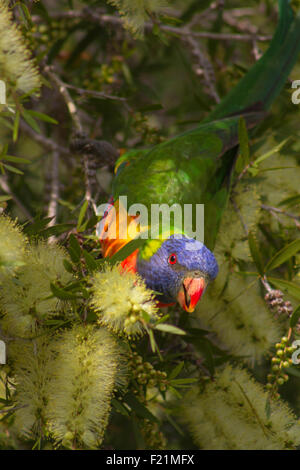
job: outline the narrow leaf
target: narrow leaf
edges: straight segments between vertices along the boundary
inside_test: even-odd
[[[77,297],[76,295],[69,292],[57,286],[53,283],[50,283],[50,287],[52,292],[54,296],[62,300],[67,300],[76,299]]]
[[[34,110],[27,110],[27,114],[28,112],[31,116],[35,117],[40,120],[46,122],[53,124],[58,124],[58,121],[51,117],[46,114],[39,112],[38,112]]]
[[[179,375],[181,371],[184,366],[184,362],[183,361],[181,362],[173,369],[169,375],[169,380],[174,379]]]
[[[184,378],[182,379],[175,379],[171,380],[171,384],[174,386],[188,384],[199,382],[200,381],[196,378]]]
[[[77,230],[80,231],[80,228],[82,224],[84,218],[89,204],[87,200],[85,200],[80,210],[80,211],[77,224]]]
[[[98,266],[95,260],[90,253],[85,250],[83,250],[83,254],[86,264],[87,267],[90,272],[92,272],[98,268]]]
[[[268,263],[265,269],[267,271],[266,272],[274,269],[279,266],[285,262],[290,258],[300,251],[300,239],[296,240],[295,240],[286,246],[277,253],[275,255]]]
[[[40,232],[40,235],[46,238],[48,238],[51,236],[57,236],[66,232],[67,232],[73,228],[75,227],[73,226],[75,225],[66,223],[64,224],[59,224],[49,227],[44,230]]]
[[[79,243],[76,237],[72,234],[71,234],[69,238],[69,251],[71,258],[74,263],[78,263],[79,259],[80,261],[81,252],[81,248]]]
[[[27,164],[31,163],[31,161],[27,159],[20,157],[18,157],[10,155],[5,155],[3,158],[3,160],[9,161],[15,163],[23,164]]]
[[[134,239],[129,242],[114,255],[110,258],[109,263],[114,264],[117,262],[122,261],[125,259],[137,249],[141,248],[144,244],[146,240],[142,239]]]
[[[241,117],[239,120],[238,127],[238,132],[240,149],[240,153],[236,168],[238,172],[240,172],[249,164],[250,158],[249,160],[250,155],[249,148],[249,142],[246,124],[245,119]]]
[[[182,335],[186,335],[186,332],[183,330],[177,327],[167,324],[163,323],[155,326],[155,329],[158,330],[173,334]]]
[[[289,139],[290,138],[287,138],[279,144],[269,151],[255,160],[254,165],[256,168],[258,165],[258,164],[270,157],[275,153],[278,153],[281,149],[286,143]]]
[[[12,197],[12,196],[7,195],[4,195],[0,196],[0,202],[5,202],[13,198]]]
[[[290,327],[293,328],[296,326],[300,317],[300,304],[294,311],[290,318]]]
[[[3,166],[8,170],[14,173],[21,175],[25,174],[20,170],[10,165],[2,163]]]
[[[131,410],[135,412],[139,417],[146,419],[150,420],[148,421],[159,423],[159,421],[142,403],[131,393],[127,393],[124,398],[124,402],[126,403],[130,406]]]
[[[36,131],[38,133],[40,133],[41,132],[39,126],[33,117],[31,115],[29,110],[23,109],[23,111],[22,115],[24,119],[30,127]]]
[[[259,274],[263,275],[264,271],[263,264],[260,252],[259,251],[256,240],[253,233],[249,231],[248,240],[249,246],[252,258],[254,262],[259,273]]]
[[[268,281],[277,288],[285,291],[290,295],[296,299],[300,301],[300,285],[292,282],[276,278],[268,277]]]
[[[121,414],[125,416],[129,417],[129,414],[127,410],[122,403],[118,400],[114,398],[113,398],[111,402],[112,405],[115,410]]]
[[[18,110],[17,109],[14,121],[13,130],[13,140],[15,143],[18,137],[19,124],[20,116],[20,111]]]

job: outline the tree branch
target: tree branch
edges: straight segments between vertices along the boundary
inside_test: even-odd
[[[52,156],[51,180],[51,188],[50,199],[48,209],[47,217],[51,217],[51,221],[49,222],[48,226],[52,226],[56,224],[57,220],[57,213],[59,193],[59,152],[55,151]],[[53,236],[48,239],[49,243],[55,242],[56,238]]]
[[[83,127],[79,115],[78,110],[73,100],[68,91],[66,86],[61,80],[53,71],[52,67],[46,66],[44,70],[55,85],[62,97],[68,109],[76,134],[80,135],[84,135],[83,131]],[[96,205],[93,199],[92,194],[92,187],[89,175],[89,168],[88,155],[83,154],[82,158],[82,162],[85,176],[85,198],[92,207],[96,214]]]
[[[254,40],[263,42],[271,40],[271,36],[267,35],[252,34],[241,34],[217,33],[206,31],[193,31],[186,27],[181,28],[164,24],[160,24],[160,29],[163,31],[180,36],[191,36],[195,38],[206,38],[216,40],[243,41],[250,42]],[[89,8],[84,8],[79,11],[69,11],[54,13],[50,15],[55,19],[69,18],[70,19],[83,19],[95,24],[103,26],[108,24],[114,26],[123,26],[123,21],[119,16],[104,14],[103,10],[97,9],[93,10]],[[152,32],[153,26],[153,22],[145,22],[144,29],[146,33]],[[37,16],[33,15],[32,20],[37,23],[42,20]]]

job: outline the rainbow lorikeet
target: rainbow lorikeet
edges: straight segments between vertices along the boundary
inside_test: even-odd
[[[208,283],[216,277],[218,272],[218,265],[212,252],[222,214],[227,202],[230,188],[230,178],[235,164],[239,142],[238,134],[239,120],[243,117],[249,130],[263,118],[283,86],[298,56],[300,49],[300,12],[294,12],[288,0],[279,0],[279,19],[277,28],[268,49],[231,92],[220,102],[209,116],[194,129],[183,133],[150,149],[129,151],[117,161],[112,198],[97,231],[100,237],[104,257],[111,256],[137,236],[135,230],[121,234],[125,222],[134,228],[139,228],[140,232],[149,236],[142,247],[137,249],[122,262],[122,267],[139,273],[144,279],[148,287],[158,293],[158,300],[161,305],[170,305],[178,302],[188,313],[193,311]],[[158,230],[159,237],[151,238],[149,223],[142,223],[140,215],[129,213],[127,208],[133,204],[143,205],[149,213],[154,204],[165,204],[178,206],[204,204],[204,224],[205,244],[189,235],[186,230],[172,219],[170,231],[160,223]],[[122,201],[126,195],[127,207]],[[113,226],[115,236],[111,236]]]

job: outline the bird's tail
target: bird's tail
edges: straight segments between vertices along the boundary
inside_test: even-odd
[[[283,87],[292,68],[297,60],[300,50],[300,11],[294,12],[290,4],[290,0],[279,0],[279,20],[278,25],[269,47],[261,58],[249,71],[238,84],[220,103],[209,116],[206,121],[218,120],[234,114],[241,114],[247,110],[252,110],[267,111]]]

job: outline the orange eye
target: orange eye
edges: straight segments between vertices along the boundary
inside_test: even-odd
[[[176,263],[177,261],[177,257],[175,253],[173,253],[169,256],[168,260],[169,264],[173,264],[172,265]]]

